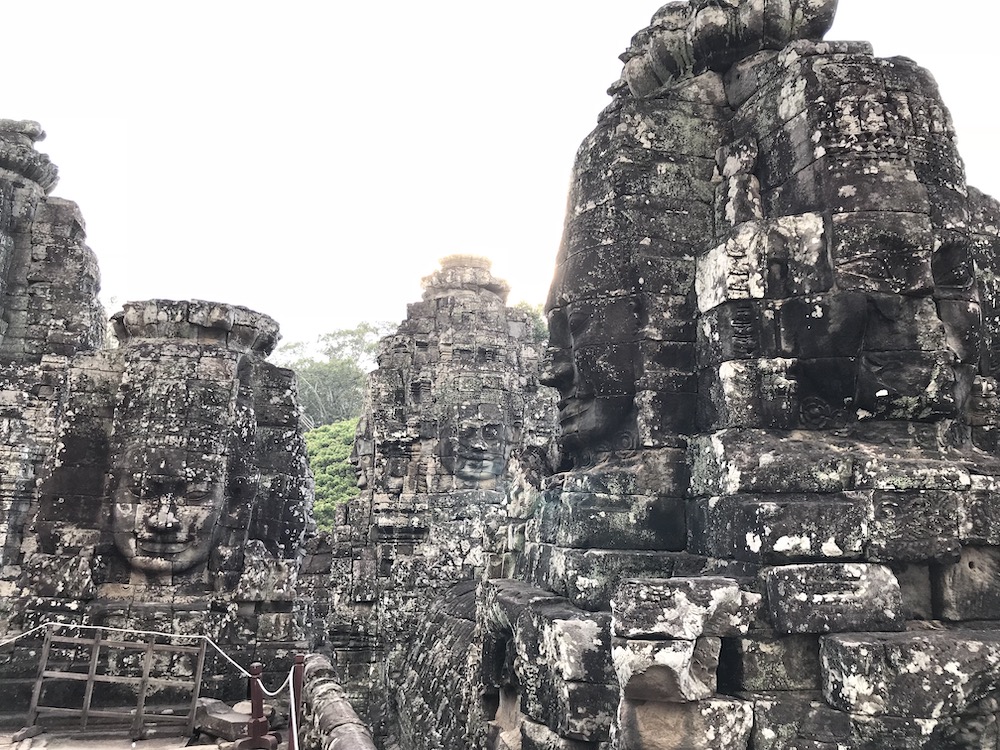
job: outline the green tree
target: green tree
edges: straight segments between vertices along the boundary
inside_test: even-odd
[[[523,301],[516,303],[513,307],[514,310],[524,313],[527,317],[529,326],[530,340],[536,343],[541,343],[547,340],[548,336],[548,329],[543,305],[539,304],[533,304]]]
[[[315,480],[315,494],[314,515],[319,530],[332,530],[336,506],[356,496],[357,492],[355,472],[350,460],[357,421],[357,417],[320,426],[305,433],[306,446],[310,464]]]
[[[361,412],[367,371],[374,367],[378,340],[394,327],[386,323],[362,323],[352,329],[342,329],[325,334],[311,345],[299,342],[281,346],[275,355],[275,361],[295,371],[299,386],[299,395],[309,426],[319,426],[357,417]]]

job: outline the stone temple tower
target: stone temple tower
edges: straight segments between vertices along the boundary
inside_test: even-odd
[[[272,664],[304,645],[303,608],[294,591],[304,537],[311,527],[312,481],[307,468],[293,373],[265,361],[278,339],[277,322],[240,306],[197,301],[130,302],[113,319],[117,347],[107,345],[96,258],[85,243],[83,220],[75,204],[47,195],[56,182],[56,168],[33,145],[44,136],[37,123],[0,120],[0,495],[0,629],[8,633],[28,630],[41,623],[128,628],[210,636],[245,664],[257,657]],[[6,692],[26,705],[37,667],[37,642],[20,640],[0,665]],[[241,676],[208,659],[204,692],[243,694]]]
[[[996,367],[998,204],[967,185],[951,119],[932,76],[908,58],[879,59],[865,42],[823,42],[837,9],[835,0],[696,0],[666,3],[630,41],[610,103],[577,153],[567,215],[547,308],[550,331],[543,382],[558,389],[563,464],[533,502],[513,576],[481,583],[474,631],[450,628],[449,654],[469,653],[470,720],[428,728],[416,710],[401,717],[407,747],[572,748],[748,750],[921,748],[927,749],[996,747],[1000,688],[1000,616]],[[429,687],[422,706],[459,705],[450,696],[462,693],[446,660],[414,654],[410,661]],[[449,615],[460,620],[463,603],[455,599]]]
[[[528,510],[511,505],[507,490],[530,474],[544,476],[555,463],[554,392],[537,383],[543,338],[526,312],[506,306],[508,285],[492,275],[488,259],[458,254],[441,260],[441,268],[423,280],[423,298],[408,306],[408,315],[394,334],[383,338],[354,447],[361,496],[344,508],[333,544],[335,556],[328,585],[315,587],[319,607],[327,590],[329,637],[341,667],[341,678],[360,710],[367,710],[373,719],[394,711],[395,689],[403,683],[399,662],[433,602],[459,584],[473,586],[483,576],[512,572],[515,559],[506,530],[518,512],[527,516]]]

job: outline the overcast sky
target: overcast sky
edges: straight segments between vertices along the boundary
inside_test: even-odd
[[[4,104],[0,117],[40,120],[49,137],[39,145],[61,168],[56,194],[79,202],[87,220],[89,241],[100,259],[109,314],[123,301],[153,297],[199,298],[247,305],[278,318],[288,342],[367,320],[399,320],[440,257],[460,251],[493,257],[495,273],[512,283],[511,301],[543,302],[553,268],[574,152],[607,102],[606,89],[620,74],[618,55],[659,6],[656,0],[517,0],[494,4],[477,0],[287,1],[178,0],[162,3],[110,0],[36,0],[4,7]],[[971,183],[1000,195],[993,81],[1000,5],[986,0],[841,0],[838,21],[828,39],[867,39],[882,56],[905,54],[934,71],[955,120]]]

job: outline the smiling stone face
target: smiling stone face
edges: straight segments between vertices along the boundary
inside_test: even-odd
[[[173,450],[154,448],[132,451],[112,474],[114,485],[111,495],[113,505],[112,526],[115,545],[133,568],[152,573],[175,573],[187,570],[207,560],[215,539],[214,530],[223,512],[226,500],[226,463],[221,460],[195,471]]]
[[[440,446],[442,466],[444,470],[454,475],[459,484],[467,488],[492,487],[506,466],[506,454],[509,444],[509,429],[505,427],[499,415],[499,410],[491,408],[496,405],[485,404],[468,408],[470,413],[463,415],[453,424],[448,425],[441,437]]]

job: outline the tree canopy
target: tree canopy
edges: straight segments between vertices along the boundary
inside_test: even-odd
[[[356,496],[357,492],[355,471],[349,460],[353,444],[357,417],[320,426],[305,433],[306,446],[310,464],[315,480],[315,493],[314,516],[319,530],[332,530],[336,506]]]
[[[365,322],[351,329],[341,329],[321,336],[312,344],[297,342],[281,346],[274,357],[277,362],[296,371],[299,388],[299,396],[308,425],[320,426],[354,418],[360,415],[364,396],[366,372],[374,367],[378,340],[395,328],[391,324]]]

